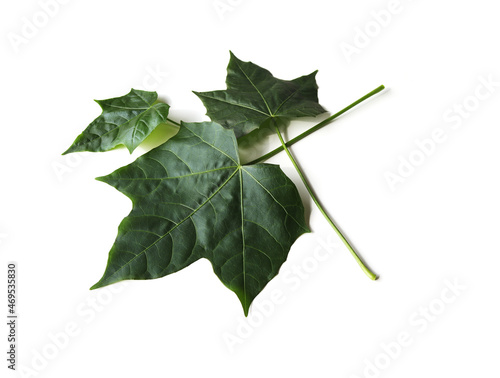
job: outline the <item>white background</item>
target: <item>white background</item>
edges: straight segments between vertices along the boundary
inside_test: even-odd
[[[395,11],[390,1],[276,1],[250,0],[158,1],[67,1],[43,16],[42,1],[2,2],[0,8],[2,133],[0,206],[1,314],[6,314],[6,261],[19,262],[19,364],[26,369],[23,377],[186,377],[205,376],[232,377],[461,377],[498,376],[500,306],[498,300],[500,184],[499,113],[500,88],[499,9],[495,1],[401,0]],[[112,188],[94,179],[134,160],[146,150],[139,148],[131,157],[125,148],[101,154],[60,155],[101,111],[92,100],[121,96],[133,88],[156,90],[172,107],[172,119],[192,121],[206,120],[204,107],[191,91],[223,89],[229,50],[270,70],[278,78],[291,79],[318,69],[319,102],[334,113],[382,83],[389,89],[291,148],[322,202],[380,278],[376,283],[367,279],[309,199],[284,153],[273,158],[295,181],[305,201],[313,233],[299,238],[278,275],[257,298],[247,320],[235,295],[221,284],[205,259],[174,275],[149,282],[131,282],[91,292],[87,289],[101,277],[120,220],[131,210],[130,200]],[[419,164],[391,189],[386,178],[388,171],[395,175],[410,156]],[[416,143],[441,132],[446,140],[421,155]],[[286,138],[293,137],[324,117],[292,123]],[[0,332],[1,376],[6,372],[7,327]],[[453,106],[465,104],[466,114],[457,117]],[[498,83],[489,91],[480,82],[488,79]],[[269,138],[264,148],[277,147],[277,139]],[[35,32],[24,25],[34,20],[39,26]],[[411,341],[395,346],[401,333]],[[357,51],[349,55],[343,51],[348,44]],[[456,282],[455,294],[446,287]],[[155,81],[150,71],[160,70]]]

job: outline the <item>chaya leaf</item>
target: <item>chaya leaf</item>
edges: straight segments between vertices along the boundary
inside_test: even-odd
[[[168,141],[140,157],[135,162],[97,180],[108,183],[129,197],[133,203],[133,210],[120,224],[116,240],[110,252],[107,267],[103,276],[91,289],[99,288],[125,279],[150,279],[157,278],[179,271],[202,257],[211,261],[215,273],[226,286],[237,294],[246,315],[252,301],[271,279],[275,276],[286,259],[291,246],[300,235],[309,231],[304,218],[304,208],[296,187],[277,165],[263,164],[244,166],[240,164],[236,140],[233,132],[213,122],[198,123],[183,123],[178,133]]]
[[[157,93],[132,89],[127,95],[120,97],[104,100],[96,100],[103,110],[101,115],[92,122],[76,139],[69,149],[63,154],[82,151],[90,151],[94,152],[110,150],[119,145],[125,145],[130,153],[160,124],[165,122],[169,111],[169,105],[162,103],[155,103],[158,97]]]
[[[276,118],[285,121],[294,118],[308,116],[316,116],[326,111],[318,102],[317,91],[318,87],[315,78],[317,72],[288,81],[275,78],[270,72],[251,62],[243,62],[231,53],[227,73],[226,81],[227,89],[207,92],[194,92],[202,101],[207,110],[207,114],[213,122],[219,123],[226,128],[233,129],[237,137],[245,135],[255,129],[260,127],[272,118]]]

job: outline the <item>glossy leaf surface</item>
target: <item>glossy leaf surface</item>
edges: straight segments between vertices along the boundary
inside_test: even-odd
[[[315,78],[317,71],[290,81],[275,78],[269,71],[251,62],[243,62],[231,53],[226,80],[227,89],[207,92],[194,92],[202,101],[207,110],[207,114],[213,122],[216,122],[234,131],[237,137],[243,136],[260,127],[273,118],[287,120],[300,117],[316,116],[326,111],[318,102],[317,91],[318,87]]]
[[[242,166],[239,159],[235,134],[214,122],[183,123],[178,133],[165,143],[138,158],[135,162],[99,179],[111,185],[129,197],[133,203],[133,210],[120,224],[116,240],[110,252],[107,267],[102,278],[93,288],[102,287],[125,279],[154,279],[179,271],[201,258],[207,258],[211,263],[215,273],[226,286],[237,294],[246,315],[253,299],[277,273],[287,257],[290,247],[301,234],[309,232],[304,217],[304,208],[295,185],[278,166],[266,164]]]
[[[112,149],[119,145],[124,145],[132,153],[135,148],[160,124],[166,122],[169,110],[169,105],[162,103],[156,103],[158,96],[156,92],[150,92],[132,89],[127,95],[120,97],[104,100],[95,100],[102,107],[102,114],[98,117],[79,135],[71,146],[64,154],[82,151],[90,151],[94,152],[107,151]]]

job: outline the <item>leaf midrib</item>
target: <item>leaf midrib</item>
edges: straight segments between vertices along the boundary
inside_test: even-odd
[[[264,102],[268,110],[269,114],[269,115],[274,116],[273,112],[271,110],[267,101],[264,97],[263,95],[257,87],[252,81],[250,78],[242,68],[238,62],[236,60],[236,64],[245,77],[257,92],[260,96]]]
[[[229,166],[225,167],[217,168],[213,169],[199,172],[196,172],[184,175],[178,176],[174,176],[158,178],[121,178],[115,180],[117,181],[125,181],[146,180],[164,180],[175,179],[184,178],[197,175],[223,170],[235,168],[237,168],[240,166]]]
[[[246,254],[245,256],[246,250],[244,224],[245,220],[244,215],[243,190],[242,169],[239,169],[240,191],[240,196],[241,218],[241,223],[242,245],[242,260],[243,284],[244,308],[246,313],[247,309],[247,300],[246,279],[246,268],[245,264]]]
[[[232,102],[218,98],[210,96],[206,94],[202,93],[197,93],[197,95],[204,97],[209,98],[213,100],[225,103],[236,106],[253,111],[264,115],[267,117],[271,115],[260,110],[255,108],[243,105],[240,103],[236,102]]]
[[[209,202],[215,195],[221,191],[223,187],[227,185],[227,184],[236,174],[240,170],[240,166],[237,167],[239,168],[235,170],[217,190],[193,211],[162,236],[140,252],[133,258],[123,265],[107,278],[104,282],[107,282],[118,273],[125,267],[129,265],[139,257],[141,256],[153,246],[162,240],[162,239],[170,234],[177,228],[187,220],[189,219],[197,212]]]
[[[130,119],[123,123],[118,125],[105,133],[98,136],[92,139],[88,140],[84,143],[83,144],[91,143],[97,139],[101,139],[106,135],[112,132],[117,129],[126,125],[132,121],[136,119],[140,119],[143,115],[157,105],[157,104],[152,103],[150,107],[146,108],[141,108],[139,109],[144,109],[144,111],[136,115]],[[111,124],[108,122],[104,121],[104,123]],[[116,144],[121,144],[124,142],[120,142]],[[135,111],[135,108],[126,108],[129,109],[134,109]]]

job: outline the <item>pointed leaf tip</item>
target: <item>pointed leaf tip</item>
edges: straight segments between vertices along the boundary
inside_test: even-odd
[[[227,70],[226,83],[227,89],[205,92],[193,92],[200,98],[207,110],[207,114],[213,122],[217,122],[226,128],[232,129],[238,138],[262,126],[270,119],[274,118],[287,120],[307,116],[316,116],[325,112],[324,108],[318,103],[317,92],[318,87],[315,80],[316,71],[309,75],[300,77],[289,81],[276,78],[267,70],[251,62],[240,61],[230,50],[230,58]]]

